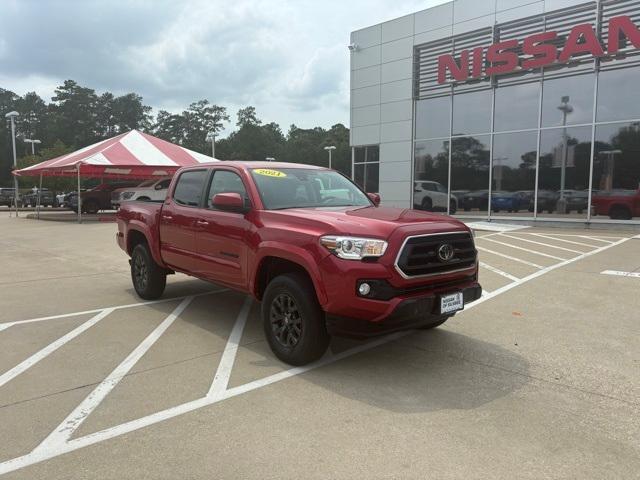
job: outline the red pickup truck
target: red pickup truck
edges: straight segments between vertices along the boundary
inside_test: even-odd
[[[640,188],[637,190],[618,190],[593,192],[592,201],[593,210],[595,215],[607,215],[612,219],[629,220],[640,215]]]
[[[167,274],[179,272],[249,293],[262,303],[261,314],[265,335],[275,355],[287,363],[301,365],[317,360],[327,349],[331,335],[366,337],[400,330],[437,327],[480,295],[477,254],[471,230],[460,222],[447,216],[413,210],[380,207],[378,194],[366,194],[346,177],[333,170],[301,164],[233,161],[183,168],[175,174],[164,202],[130,202],[123,204],[117,215],[119,246],[130,255],[131,275],[135,290],[143,299],[155,299],[163,294]]]

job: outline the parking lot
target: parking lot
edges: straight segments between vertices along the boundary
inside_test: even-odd
[[[533,228],[476,231],[476,245],[480,254],[483,297],[437,330],[396,334],[365,343],[336,338],[329,353],[317,364],[293,369],[275,359],[264,340],[259,319],[259,305],[243,295],[181,275],[170,276],[164,298],[154,302],[143,302],[133,293],[126,255],[116,247],[114,223],[76,224],[9,218],[6,212],[0,215],[0,439],[0,474],[8,478],[494,478],[640,478],[640,274],[640,238],[635,231]]]

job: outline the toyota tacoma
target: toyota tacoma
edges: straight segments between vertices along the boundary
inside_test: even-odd
[[[164,293],[167,274],[179,272],[250,294],[261,303],[261,320],[268,343],[277,357],[291,365],[302,365],[319,359],[327,349],[332,334],[361,338],[409,329],[427,329],[439,326],[470,302],[480,298],[482,290],[478,282],[478,260],[472,231],[462,223],[448,216],[407,209],[381,207],[379,195],[365,193],[347,177],[331,169],[292,163],[224,161],[180,169],[173,178],[165,200],[156,202],[125,202],[117,213],[117,243],[130,256],[131,276],[136,293],[144,299],[156,299]]]

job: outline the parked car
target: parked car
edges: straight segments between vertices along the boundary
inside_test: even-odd
[[[556,210],[559,193],[547,190],[538,190],[538,196],[537,213],[543,213],[544,210],[551,214]],[[535,199],[531,198],[528,209],[529,213],[534,211],[534,200]]]
[[[414,208],[419,210],[432,211],[447,212],[447,207],[450,206],[450,214],[456,214],[458,203],[457,198],[453,196],[449,199],[447,188],[435,181],[418,181],[414,183]]]
[[[14,192],[15,192],[14,188],[0,188],[0,205],[4,205],[8,207],[12,206],[13,204]]]
[[[57,206],[55,193],[45,188],[40,191],[40,205],[43,207],[52,207]],[[23,195],[22,202],[24,206],[28,206],[35,207],[38,205],[38,194],[37,190]]]
[[[163,201],[166,196],[168,187],[172,177],[166,177],[164,178],[147,180],[132,188],[120,188],[113,191],[111,195],[111,204],[114,209],[119,208],[122,202],[127,201],[139,200],[144,201]]]
[[[116,189],[126,187],[134,187],[139,181],[119,181],[110,183],[103,183],[91,189],[81,192],[82,204],[82,213],[94,214],[101,210],[111,209],[111,193]],[[78,209],[78,202],[77,193],[74,192],[64,198],[70,208],[76,213]]]
[[[621,189],[609,191],[600,191],[592,193],[592,203],[594,214],[599,215],[608,215],[611,219],[628,220],[634,217],[640,216],[640,188],[637,190],[627,190]]]
[[[471,230],[456,219],[421,211],[379,207],[379,194],[365,194],[351,180],[332,170],[308,165],[268,162],[222,162],[183,168],[174,175],[165,202],[124,202],[116,215],[118,228],[117,243],[130,257],[131,278],[135,290],[143,299],[156,299],[164,293],[167,275],[177,271],[248,293],[262,302],[261,313],[263,328],[270,347],[278,358],[293,365],[302,365],[319,359],[327,349],[332,334],[364,337],[417,328],[426,329],[437,327],[470,302],[480,298],[482,289],[478,282],[477,252]],[[348,192],[346,199],[333,194],[335,190]],[[331,185],[331,190],[323,190],[322,185]]]
[[[474,209],[487,210],[488,206],[488,190],[478,190],[469,192],[464,195],[462,201],[462,208],[466,211],[470,211]]]
[[[580,214],[587,210],[588,202],[588,191],[584,190],[564,190],[564,197],[566,201],[566,205],[565,212],[568,213],[575,211]]]
[[[529,206],[526,196],[519,192],[507,192],[500,191],[491,193],[491,209],[495,212],[506,211],[510,213],[513,212],[519,212],[520,210]]]

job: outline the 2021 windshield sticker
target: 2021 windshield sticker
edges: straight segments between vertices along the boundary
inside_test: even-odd
[[[286,173],[280,171],[268,169],[254,169],[253,171],[257,174],[265,176],[280,178],[288,176],[286,174]]]

